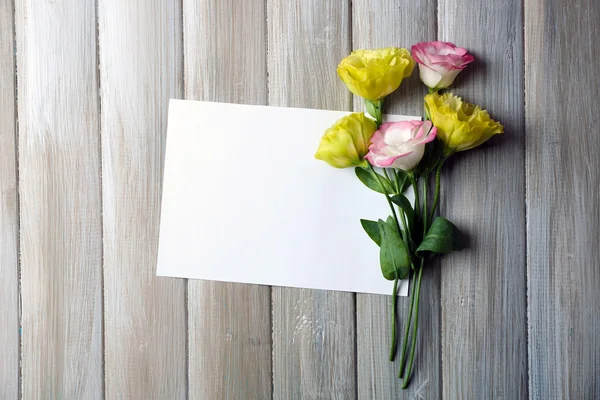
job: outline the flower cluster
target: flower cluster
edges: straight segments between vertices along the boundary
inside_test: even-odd
[[[404,333],[398,377],[403,379],[403,388],[407,388],[415,354],[419,297],[423,270],[426,260],[435,255],[446,254],[463,248],[462,236],[454,224],[440,216],[436,216],[440,195],[441,171],[445,161],[455,153],[475,148],[495,135],[503,132],[503,126],[491,118],[486,110],[464,101],[450,92],[439,93],[451,86],[457,76],[474,58],[466,50],[451,43],[437,41],[417,43],[410,50],[394,48],[355,51],[340,62],[336,72],[352,93],[363,98],[368,113],[353,113],[341,119],[325,132],[315,157],[337,168],[355,167],[356,176],[369,188],[383,194],[390,207],[391,216],[377,221],[361,220],[362,226],[368,235],[380,248],[380,266],[383,277],[394,282],[392,297],[392,330],[389,361],[394,361],[397,352],[396,311],[398,280],[414,276],[417,282],[411,286],[410,307]],[[383,99],[396,90],[404,80],[412,74],[416,63],[419,68],[420,79],[429,88],[424,100],[425,119],[421,120],[390,122],[383,123]],[[435,192],[431,203],[427,198],[430,177],[435,177]],[[410,202],[405,194],[411,186],[416,201]],[[412,330],[412,342],[409,358],[407,352],[411,326]]]

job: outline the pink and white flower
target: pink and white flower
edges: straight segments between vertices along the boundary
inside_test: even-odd
[[[430,88],[438,90],[447,88],[452,84],[458,74],[470,63],[474,61],[474,57],[467,53],[466,49],[457,47],[453,44],[448,42],[432,41],[434,42],[421,42],[412,46],[411,50],[413,58],[419,65],[420,78],[423,83]]]
[[[403,121],[384,123],[380,127],[374,134],[371,139],[371,143],[366,158],[373,166],[384,168],[390,167],[410,171],[419,163],[423,156],[426,144],[434,140],[437,133],[437,128],[432,125],[431,121],[415,121]]]

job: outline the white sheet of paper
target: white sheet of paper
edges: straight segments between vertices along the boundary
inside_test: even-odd
[[[324,131],[347,112],[245,105],[177,100],[170,100],[162,202],[157,275],[162,276],[380,294],[391,294],[393,284],[382,277],[379,265],[379,249],[363,231],[359,219],[385,219],[390,212],[383,196],[368,189],[355,177],[353,168],[335,169],[313,157]],[[409,283],[403,280],[399,290],[400,295],[407,296]],[[387,116],[387,120],[415,119],[419,117]]]

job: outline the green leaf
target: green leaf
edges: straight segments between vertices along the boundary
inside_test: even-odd
[[[411,182],[408,178],[408,173],[402,170],[395,170],[396,179],[398,191],[397,193],[403,193],[411,186]]]
[[[464,249],[464,238],[456,226],[446,219],[442,217],[437,217],[433,222],[431,226],[420,245],[415,252],[421,257],[431,253],[447,254],[453,251],[458,251]]]
[[[377,119],[377,108],[373,102],[368,100],[365,100],[365,104],[368,114],[374,118],[375,119]]]
[[[379,100],[373,101],[365,99],[365,105],[369,114],[370,115],[376,120],[377,126],[378,127],[381,125],[382,121],[382,104],[383,106],[382,100]]]
[[[412,185],[411,180],[407,178],[405,182],[404,183],[403,187],[401,189],[401,193],[405,193]]]
[[[434,140],[426,145],[424,155],[419,164],[418,169],[421,173],[426,174],[430,171],[433,171],[442,158],[443,154],[443,145],[441,140]]]
[[[382,187],[377,178],[373,176],[373,174],[370,170],[366,170],[361,167],[355,167],[355,173],[358,178],[364,185],[373,190],[379,193],[385,194],[393,192],[393,191],[387,180],[387,178],[380,175],[380,178],[384,185],[384,187]]]
[[[401,210],[402,210],[406,213],[409,224],[411,227],[414,219],[414,211],[412,206],[409,200],[402,194],[398,194],[391,197],[391,201],[395,204],[399,206]]]
[[[361,219],[360,221],[363,228],[369,237],[379,246],[381,245],[381,237],[380,228],[378,222],[364,219]]]
[[[386,220],[386,222],[392,229],[397,230],[397,226],[395,221],[392,216],[388,216]]]
[[[399,232],[381,219],[378,221],[380,228],[381,239],[380,258],[380,264],[382,273],[385,279],[389,280],[393,280],[397,277],[401,279],[407,278],[410,268],[410,260],[408,252],[403,241],[400,236]]]

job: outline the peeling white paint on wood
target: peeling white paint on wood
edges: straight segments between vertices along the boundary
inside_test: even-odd
[[[168,99],[182,96],[181,2],[173,0],[99,0],[98,5],[101,107],[104,256],[105,385],[107,398],[185,399],[187,394],[187,330],[184,280],[159,278],[155,276],[164,147],[167,122]]]
[[[5,399],[19,398],[19,368],[20,346],[19,330],[20,318],[18,267],[18,213],[16,143],[16,106],[13,23],[13,3],[8,0],[0,0],[0,190],[0,355],[0,398]]]
[[[74,0],[51,2],[40,0],[25,0],[16,2],[16,48],[18,83],[18,144],[19,160],[21,287],[22,309],[22,399],[56,398],[103,399],[102,300],[102,243],[98,80],[97,71],[95,7],[93,3]]]

